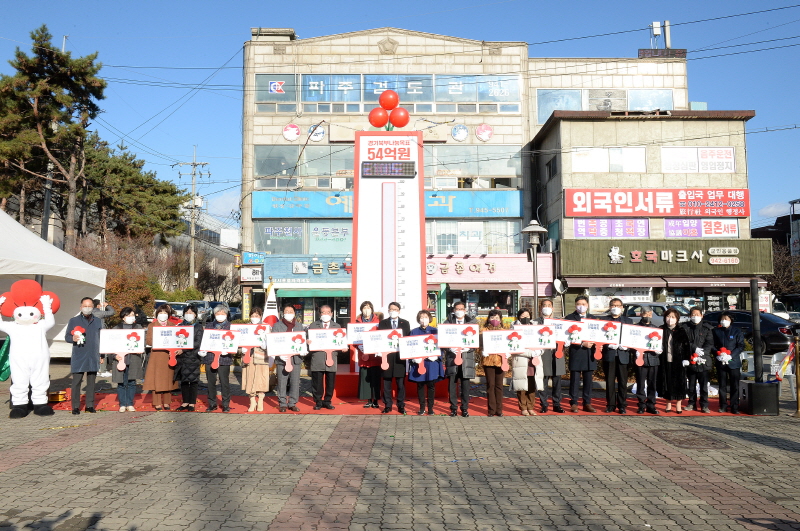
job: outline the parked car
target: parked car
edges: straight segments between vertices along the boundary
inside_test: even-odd
[[[800,323],[800,312],[788,312],[789,314],[789,318],[788,320],[795,323]]]
[[[241,310],[239,307],[235,306],[231,306],[229,307],[230,313],[229,311],[231,321],[235,320],[242,319],[242,315]]]
[[[793,340],[793,336],[800,334],[800,324],[794,323],[770,313],[760,312],[760,321],[761,336],[764,354],[772,354],[788,350],[790,344]],[[752,340],[752,316],[750,311],[736,310],[727,311],[733,316],[732,326],[739,327],[743,332],[746,340]],[[704,317],[704,321],[716,327],[722,311],[707,312]]]
[[[186,305],[192,304],[196,306],[197,310],[197,320],[200,322],[204,322],[207,318],[211,310],[209,301],[199,300],[189,300]]]
[[[187,303],[177,302],[168,302],[167,304],[171,307],[175,315],[182,318],[185,309],[188,305]]]
[[[641,316],[645,309],[651,309],[653,313],[652,317],[652,321],[656,326],[660,326],[664,324],[663,316],[669,308],[673,308],[677,310],[679,314],[679,322],[685,322],[689,320],[689,309],[684,306],[679,304],[671,305],[666,303],[654,302],[639,302],[635,303],[623,303],[624,310],[623,315],[629,318],[636,324],[641,320]]]

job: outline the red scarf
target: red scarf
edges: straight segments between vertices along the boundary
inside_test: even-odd
[[[283,317],[281,320],[287,328],[287,332],[292,332],[294,327],[296,323],[296,318],[291,321],[286,321]]]

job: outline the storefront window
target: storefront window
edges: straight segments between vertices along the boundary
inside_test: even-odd
[[[520,220],[474,221],[447,221],[437,220],[426,220],[426,253],[431,254],[517,254],[522,252],[520,229]]]
[[[309,254],[338,255],[346,255],[350,253],[352,248],[352,221],[348,220],[321,220],[308,222],[309,246]]]
[[[254,243],[256,252],[265,252],[271,254],[303,254],[303,240],[304,232],[303,221],[274,221],[254,220]]]

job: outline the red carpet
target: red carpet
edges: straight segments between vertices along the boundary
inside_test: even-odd
[[[306,397],[301,398],[298,404],[301,413],[292,412],[278,413],[276,396],[265,397],[264,412],[247,413],[250,398],[243,396],[233,396],[231,402],[231,413],[246,414],[311,414],[356,415],[381,415],[382,408],[364,408],[365,401],[349,398],[332,400],[336,410],[321,409],[317,411],[313,410],[313,399]],[[546,414],[540,413],[537,407],[537,416],[579,415],[588,416],[619,416],[619,413],[605,413],[605,400],[601,398],[593,398],[592,404],[598,412],[594,413],[584,412],[581,407],[578,413],[571,413],[569,407],[569,398],[562,400],[562,406],[567,413],[561,414],[549,410]],[[96,393],[96,410],[118,411],[119,407],[116,393]],[[483,397],[471,397],[469,411],[470,416],[485,417],[487,413],[487,399]],[[505,398],[503,405],[503,414],[509,416],[521,416],[516,398]],[[153,411],[149,394],[138,394],[135,401],[136,411]],[[683,411],[680,417],[699,416],[734,416],[729,413],[717,413],[718,404],[712,404],[710,413],[703,413],[695,411]],[[434,410],[437,415],[450,415],[449,401],[445,398],[435,402]],[[406,401],[406,414],[415,416],[420,407],[415,396]],[[649,414],[636,415],[637,401],[629,398],[627,408],[627,416],[653,417]],[[665,402],[658,399],[657,406],[661,416],[679,416],[673,411],[668,413],[664,412]],[[71,410],[71,401],[67,401],[53,404],[55,410]],[[199,412],[205,411],[206,402],[205,396],[200,396],[197,406]],[[172,412],[182,403],[179,395],[172,398]],[[398,416],[396,402],[392,414]],[[84,397],[81,398],[81,409],[83,409]]]

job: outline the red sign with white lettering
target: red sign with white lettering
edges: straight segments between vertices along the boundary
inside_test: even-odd
[[[596,217],[600,216],[623,217],[693,217],[698,216],[711,217],[748,217],[750,214],[749,189],[723,189],[694,188],[684,189],[565,189],[565,216],[570,217]]]

